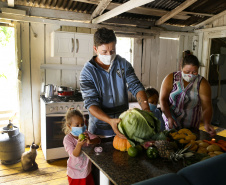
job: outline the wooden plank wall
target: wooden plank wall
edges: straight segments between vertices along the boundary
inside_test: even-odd
[[[63,26],[49,24],[33,23],[26,23],[22,22],[20,28],[21,26],[21,38],[22,64],[22,80],[20,92],[21,101],[20,108],[21,112],[20,116],[21,120],[21,132],[25,134],[25,144],[30,145],[34,141],[39,144],[41,140],[40,137],[40,96],[44,91],[44,85],[47,84],[62,85],[69,86],[75,88],[79,87],[79,81],[80,71],[61,70],[51,69],[40,69],[40,64],[76,64],[81,65],[85,63],[89,59],[79,60],[73,58],[51,57],[50,54],[51,46],[50,33],[53,31],[66,31],[84,33],[92,33],[95,31],[88,28],[82,28]]]
[[[149,39],[144,39],[143,44],[142,64],[141,67],[142,68],[141,75],[141,81],[145,87],[153,87],[160,91],[161,84],[166,75],[175,71],[180,70],[179,64],[182,58],[182,54],[184,50],[192,50],[192,41],[193,35],[185,34],[171,33],[165,34],[167,33],[162,33],[159,35],[153,37]],[[179,40],[167,39],[162,39],[161,37],[177,38]]]

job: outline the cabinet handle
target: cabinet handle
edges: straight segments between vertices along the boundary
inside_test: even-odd
[[[79,42],[77,38],[76,40],[76,53],[78,53],[79,46]]]
[[[72,48],[71,52],[75,51],[74,50],[74,38],[72,38]]]

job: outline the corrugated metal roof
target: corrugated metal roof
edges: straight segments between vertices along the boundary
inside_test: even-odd
[[[226,0],[199,0],[193,4],[183,11],[188,12],[187,16],[189,16],[189,18],[185,20],[172,18],[165,22],[165,24],[175,25],[180,26],[190,26],[195,25],[211,17],[203,15],[198,15],[192,14],[195,13],[200,13],[213,14],[215,15],[225,10],[226,4]],[[69,0],[15,0],[15,5],[20,5],[34,7],[45,8],[57,10],[62,10],[89,14],[91,15],[97,6],[97,1],[90,1],[90,3],[86,3],[77,1]],[[156,0],[143,6],[142,7],[167,11],[171,11],[187,0]],[[135,13],[130,13],[126,12],[119,15],[115,18],[121,18],[131,20],[139,20],[150,21],[150,23],[154,23],[156,21],[161,18],[162,15],[158,16],[147,15],[140,13],[141,14]],[[112,3],[122,4],[130,0],[112,0]],[[7,2],[7,0],[0,0],[3,2]],[[190,15],[189,12],[193,12]],[[108,10],[103,11],[107,12]]]

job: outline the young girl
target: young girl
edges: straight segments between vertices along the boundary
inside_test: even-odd
[[[90,144],[99,144],[100,142],[100,138],[90,133],[86,130],[86,125],[84,125],[84,118],[81,112],[73,109],[68,111],[65,117],[65,123],[63,129],[63,130],[66,135],[64,138],[63,142],[66,152],[68,152],[69,156],[69,158],[67,162],[67,172],[69,185],[94,185],[94,181],[91,172],[91,161],[81,152],[82,146],[87,146]],[[83,140],[79,139],[78,136],[83,133],[84,133],[86,138]]]
[[[144,91],[146,91],[147,96],[150,109],[154,114],[156,118],[160,120],[161,124],[161,131],[165,130],[165,123],[162,117],[162,115],[160,111],[157,107],[158,102],[159,98],[159,94],[157,90],[153,88],[148,88]]]

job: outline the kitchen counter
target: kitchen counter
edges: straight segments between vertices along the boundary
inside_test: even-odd
[[[178,162],[173,162],[165,160],[161,158],[153,159],[149,159],[144,151],[140,156],[134,157],[130,157],[126,152],[122,152],[117,150],[113,148],[112,140],[105,142],[103,142],[97,146],[102,146],[103,150],[101,153],[94,153],[94,146],[84,147],[83,152],[92,162],[98,168],[108,177],[113,184],[118,185],[130,185],[136,182],[139,182],[151,178],[165,174],[170,173],[175,173],[184,167],[182,161]],[[199,139],[204,139],[211,140],[210,135],[203,131],[198,131],[194,133],[196,133]],[[226,140],[226,138],[219,136],[215,136],[216,140],[221,139]]]

